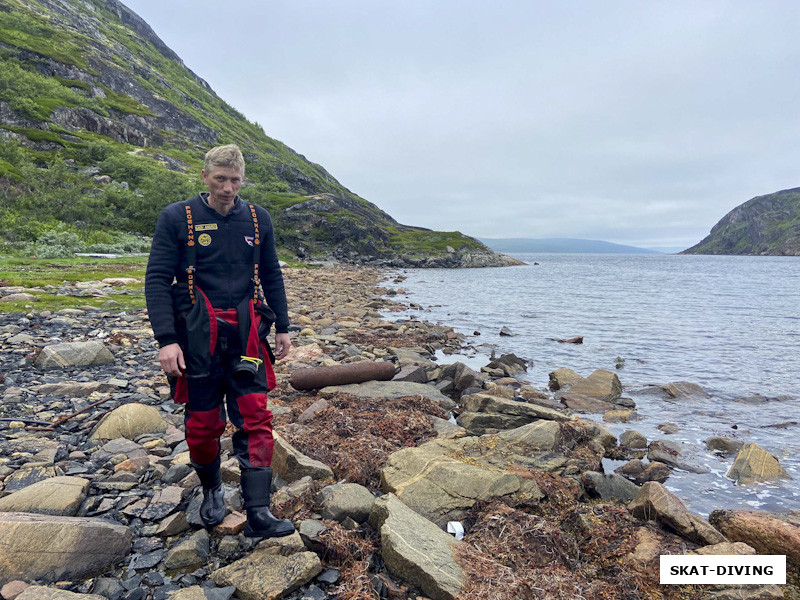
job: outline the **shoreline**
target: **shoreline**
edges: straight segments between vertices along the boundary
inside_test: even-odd
[[[324,560],[325,571],[292,583],[299,591],[285,590],[285,597],[298,600],[313,588],[366,599],[381,589],[395,598],[419,598],[420,578],[408,579],[390,557],[388,537],[378,537],[383,523],[368,507],[369,523],[345,501],[334,511],[338,491],[358,485],[390,520],[407,510],[392,504],[394,495],[428,516],[411,529],[433,527],[425,540],[441,539],[448,549],[452,539],[441,531],[446,520],[463,521],[467,534],[460,546],[470,555],[450,554],[446,564],[459,571],[464,600],[487,597],[482,578],[502,561],[517,574],[507,580],[509,596],[528,585],[588,594],[605,590],[613,596],[633,585],[666,598],[705,597],[703,588],[659,586],[653,566],[658,554],[707,545],[714,538],[686,539],[691,534],[634,518],[624,502],[603,497],[600,461],[615,448],[602,426],[567,419],[567,413],[547,406],[553,399],[534,387],[515,384],[515,362],[499,363],[491,374],[449,368],[430,360],[430,351],[459,348],[463,339],[449,327],[420,321],[389,323],[379,311],[398,309],[378,286],[387,271],[359,268],[284,271],[292,316],[294,345],[289,357],[277,365],[278,386],[269,397],[281,456],[296,456],[297,464],[276,455],[275,513],[294,522],[302,534],[274,543],[286,560]],[[20,491],[31,485],[46,486],[56,476],[87,483],[70,515],[122,526],[132,536],[131,545],[95,579],[80,575],[61,576],[70,592],[97,593],[98,586],[136,585],[154,595],[207,585],[245,590],[256,584],[245,574],[266,571],[276,557],[240,534],[244,519],[233,505],[223,525],[210,533],[198,528],[199,487],[189,466],[182,429],[183,408],[169,401],[145,312],[86,311],[31,312],[28,317],[0,317],[4,382],[0,382],[4,418],[33,416],[48,421],[107,399],[49,433],[29,431],[19,424],[0,426],[5,501],[20,509]],[[357,388],[299,392],[289,386],[290,371],[301,367],[390,358],[405,374],[406,380],[360,384]],[[96,341],[111,351],[113,362],[46,370],[31,368],[42,347],[58,342]],[[117,439],[88,443],[99,424],[132,407],[157,414],[165,429],[123,433]],[[418,486],[442,470],[459,475],[430,484],[435,488],[465,481],[482,500],[466,500],[453,490],[437,501],[420,496]],[[235,503],[238,466],[229,457],[230,432],[223,437],[225,496]],[[505,442],[510,431],[536,432],[536,444],[552,444],[546,453],[535,444],[520,455],[519,447],[534,440]],[[458,391],[460,424],[485,433],[472,435],[446,421],[444,411],[456,406],[451,385]],[[498,477],[526,494],[488,492],[498,486],[482,487],[483,477]],[[422,594],[429,599],[448,586],[439,572]],[[43,493],[26,500],[23,512],[37,512]],[[414,463],[433,451],[423,462],[442,467],[416,473]],[[599,554],[591,540],[608,539],[612,544]],[[384,556],[380,569],[368,560],[371,555]],[[503,522],[506,539],[489,525]],[[533,524],[541,537],[525,538]],[[477,550],[497,546],[496,557]],[[567,568],[580,555],[583,567]],[[463,498],[448,508],[444,498]],[[553,552],[562,559],[540,563]],[[590,501],[590,488],[601,497]],[[18,540],[30,538],[18,529]]]

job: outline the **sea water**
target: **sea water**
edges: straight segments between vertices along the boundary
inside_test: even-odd
[[[633,428],[649,438],[684,442],[696,451],[693,461],[709,473],[699,474],[676,470],[664,485],[683,499],[692,511],[705,516],[715,508],[753,508],[773,511],[800,510],[800,309],[800,258],[660,255],[541,254],[517,255],[527,266],[482,269],[421,269],[396,272],[406,278],[390,286],[403,289],[408,310],[393,317],[419,319],[450,326],[467,337],[464,355],[440,358],[442,363],[462,360],[474,368],[487,364],[490,353],[512,352],[532,363],[523,379],[544,391],[550,372],[563,366],[586,376],[598,368],[616,371],[627,396],[637,402],[637,421],[605,425],[616,435]],[[735,484],[725,476],[734,458],[708,453],[703,441],[714,434],[760,444],[776,457],[794,480],[744,486]],[[678,381],[699,383],[711,396],[674,400],[647,387]],[[657,426],[667,423],[677,425],[678,433],[664,434]],[[578,336],[584,337],[582,345],[558,342]],[[607,473],[622,463],[604,462]],[[503,326],[513,335],[500,336]]]

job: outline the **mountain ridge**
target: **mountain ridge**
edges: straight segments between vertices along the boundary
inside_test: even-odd
[[[242,198],[266,207],[274,219],[280,253],[306,260],[317,259],[402,267],[498,266],[518,262],[496,253],[474,239],[457,232],[439,232],[401,224],[372,203],[351,192],[320,165],[271,137],[218,96],[207,82],[190,70],[141,17],[117,0],[0,0],[0,209],[0,234],[7,249],[28,248],[48,232],[75,235],[84,243],[119,240],[127,234],[150,235],[161,207],[200,192],[199,175],[204,152],[213,145],[235,142],[242,148],[247,165]]]
[[[738,206],[725,215],[711,230],[708,236],[695,245],[681,252],[683,254],[746,255],[781,256],[800,256],[800,188],[791,188],[760,196],[757,196]]]
[[[500,252],[523,253],[619,253],[642,254],[662,254],[659,251],[603,241],[577,238],[488,238],[480,237],[479,240],[494,250]]]

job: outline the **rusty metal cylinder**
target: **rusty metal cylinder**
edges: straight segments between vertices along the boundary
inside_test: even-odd
[[[352,363],[330,366],[304,368],[293,371],[290,377],[290,385],[297,390],[308,390],[317,389],[328,386],[358,383],[375,380],[383,381],[392,379],[396,373],[395,365],[391,362],[359,361]]]

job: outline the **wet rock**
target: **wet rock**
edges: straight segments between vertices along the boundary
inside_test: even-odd
[[[586,413],[605,413],[613,409],[614,405],[609,402],[591,396],[574,393],[571,391],[565,393],[561,396],[561,400],[565,406],[577,412]]]
[[[625,448],[635,450],[642,449],[646,449],[648,444],[646,437],[637,431],[633,430],[627,430],[620,435],[619,440],[620,445]]]
[[[663,390],[672,398],[681,399],[686,399],[694,397],[707,398],[711,396],[700,385],[689,382],[673,382],[664,385],[658,386]]]
[[[328,486],[320,491],[317,497],[317,502],[322,505],[322,517],[340,522],[349,517],[359,523],[363,523],[368,519],[375,497],[366,487],[353,483],[345,483]]]
[[[709,516],[709,521],[732,541],[743,542],[751,546],[761,554],[787,555],[787,566],[791,565],[795,568],[800,568],[800,515],[777,515],[759,511],[729,510],[715,510]]]
[[[419,588],[428,596],[434,600],[452,600],[458,595],[465,582],[463,571],[453,555],[454,547],[460,543],[435,525],[406,506],[391,493],[376,500],[369,520],[372,528],[380,532],[381,538],[382,557],[389,571],[399,578]]]
[[[582,481],[584,488],[590,496],[597,497],[605,500],[614,499],[626,502],[633,500],[639,490],[638,486],[620,475],[612,474],[607,474],[589,471],[582,474]]]
[[[498,358],[491,361],[487,366],[492,369],[498,369],[502,371],[505,376],[513,377],[514,375],[518,375],[527,371],[527,362],[513,354],[503,354]]]
[[[711,436],[704,441],[707,449],[713,452],[718,452],[722,454],[733,454],[738,452],[743,445],[742,441],[727,437],[721,436]]]
[[[631,409],[621,409],[619,408],[610,410],[604,413],[602,417],[604,421],[613,423],[628,422],[636,418],[636,412]]]
[[[662,462],[672,467],[695,473],[708,473],[708,469],[699,464],[697,454],[697,448],[687,443],[681,442],[675,442],[664,440],[655,440],[649,444],[647,458],[652,462]]]
[[[569,389],[573,384],[582,379],[582,378],[578,373],[571,369],[567,368],[559,368],[549,374],[549,390],[554,391]]]
[[[657,429],[663,433],[669,435],[677,433],[681,430],[676,424],[672,423],[663,423],[659,425],[658,424]]]
[[[57,344],[44,347],[34,363],[36,367],[42,369],[60,368],[72,366],[98,365],[115,362],[114,356],[102,342],[92,341],[90,342],[77,342]]]
[[[167,429],[167,425],[157,408],[139,403],[130,403],[121,406],[105,416],[98,424],[90,436],[91,441],[113,440],[120,437],[132,440],[143,434],[154,433],[164,433]]]
[[[462,363],[456,363],[457,366],[453,375],[453,380],[454,388],[461,393],[470,388],[482,388],[486,379],[485,375],[477,372]]]
[[[312,552],[300,552],[287,556],[276,554],[273,548],[263,548],[259,547],[250,554],[239,560],[214,572],[211,577],[218,586],[235,586],[237,596],[243,600],[274,600],[313,580],[322,570],[322,565],[318,556]]]
[[[781,479],[792,479],[787,471],[781,467],[777,459],[758,444],[751,443],[742,445],[732,465],[726,476],[741,484],[750,484],[759,482],[774,481]]]
[[[9,581],[13,579],[38,580],[50,582],[68,579],[80,579],[101,573],[129,553],[131,541],[131,532],[129,528],[99,519],[37,515],[22,513],[0,513],[0,545],[3,549],[3,559],[0,563],[0,581]]]
[[[668,479],[672,472],[668,466],[660,462],[644,462],[638,459],[634,459],[614,470],[616,472],[630,479],[637,484],[642,484],[651,481],[662,483]]]
[[[274,451],[272,461],[272,468],[287,482],[293,482],[307,476],[317,480],[333,479],[333,472],[328,466],[301,453],[280,436],[276,434],[274,438]]]
[[[634,499],[628,506],[628,510],[637,518],[647,521],[654,521],[674,531],[683,537],[702,545],[714,544],[727,541],[723,535],[702,518],[689,512],[679,498],[667,490],[659,482],[647,482],[642,487]]]
[[[0,512],[18,512],[67,516],[75,516],[86,496],[89,488],[89,481],[77,477],[59,476],[40,481],[0,499]]]
[[[617,399],[622,395],[622,386],[618,376],[614,372],[602,369],[598,369],[587,377],[574,382],[570,388],[570,393],[581,396],[587,396],[595,399],[613,403]]]

